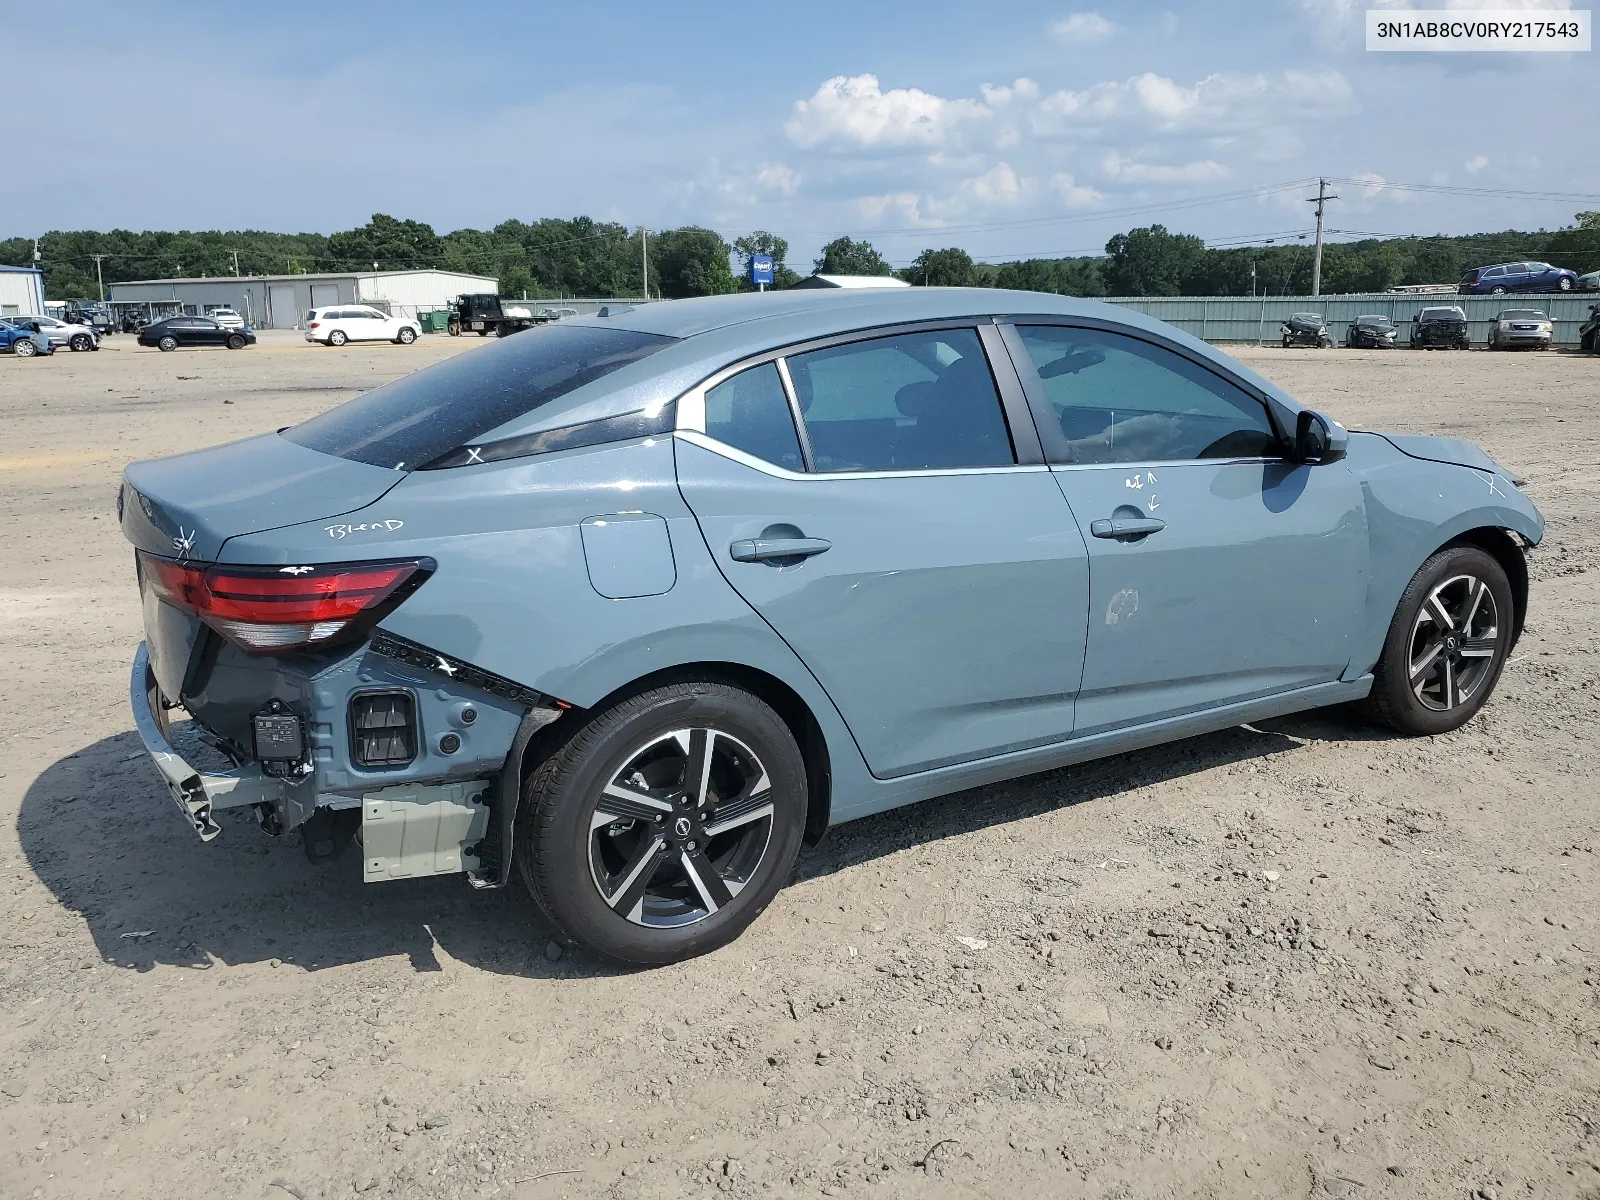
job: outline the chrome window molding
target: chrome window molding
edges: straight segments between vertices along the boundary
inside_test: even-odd
[[[678,439],[780,479],[808,482],[818,482],[871,479],[991,475],[1001,473],[1042,473],[1052,469],[1044,464],[1016,464],[987,467],[920,469],[881,471],[794,472],[773,464],[706,435],[703,431],[683,428],[681,423],[682,403],[680,399],[680,425],[674,436]]]

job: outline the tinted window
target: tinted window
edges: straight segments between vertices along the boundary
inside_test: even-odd
[[[1481,278],[1490,278],[1503,276],[1507,273],[1507,268],[1502,266],[1498,266],[1484,270],[1481,274]]]
[[[379,466],[413,469],[559,397],[669,345],[676,339],[616,329],[581,326],[548,326],[519,334],[398,379],[285,432],[283,437],[311,449]]]
[[[764,460],[793,471],[802,471],[804,466],[800,445],[786,396],[775,364],[768,363],[740,373],[709,390],[705,402],[705,431],[711,437]]]
[[[1280,446],[1263,404],[1223,378],[1175,353],[1132,337],[1100,330],[1045,326],[1020,327],[1019,333],[1042,382],[1060,438],[1051,453],[1055,460],[1079,463],[1129,462],[1265,456],[1280,453]]]
[[[869,471],[979,467],[1013,464],[1015,458],[995,385],[975,330],[957,329],[879,338],[797,355],[787,361],[818,471]]]

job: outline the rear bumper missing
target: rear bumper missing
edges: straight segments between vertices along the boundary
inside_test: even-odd
[[[222,831],[211,815],[218,809],[277,803],[284,798],[284,782],[268,776],[253,764],[219,772],[201,771],[191,766],[172,746],[167,735],[161,709],[162,699],[149,663],[147,644],[141,642],[134,658],[130,682],[130,702],[137,731],[152,762],[186,820],[203,841],[211,841]]]

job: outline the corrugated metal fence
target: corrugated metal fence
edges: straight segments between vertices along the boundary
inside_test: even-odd
[[[1539,309],[1554,319],[1557,344],[1577,346],[1579,328],[1588,318],[1590,305],[1600,301],[1596,293],[1502,295],[1498,296],[1424,295],[1380,293],[1314,297],[1150,297],[1108,298],[1108,303],[1128,307],[1169,323],[1208,342],[1278,342],[1280,322],[1292,312],[1322,312],[1336,342],[1342,344],[1347,326],[1358,315],[1383,314],[1400,327],[1399,344],[1405,345],[1411,319],[1423,308],[1450,304],[1465,309],[1469,325],[1469,335],[1474,346],[1482,346],[1498,311],[1509,308]]]

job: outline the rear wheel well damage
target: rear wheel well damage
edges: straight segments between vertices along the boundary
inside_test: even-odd
[[[675,666],[632,680],[585,709],[571,709],[566,715],[534,733],[521,756],[517,795],[538,765],[581,729],[592,714],[599,714],[634,695],[674,683],[694,682],[723,683],[740,688],[758,697],[779,715],[796,741],[805,763],[808,785],[807,817],[804,835],[806,845],[816,845],[829,826],[831,811],[831,761],[822,729],[804,699],[783,681],[761,670],[730,662],[705,662]]]
[[[1498,527],[1482,527],[1461,533],[1438,549],[1444,549],[1454,546],[1474,546],[1491,555],[1501,566],[1505,572],[1511,587],[1514,611],[1514,625],[1511,642],[1514,647],[1525,625],[1529,594],[1529,575],[1525,555],[1518,537],[1508,530]]]

